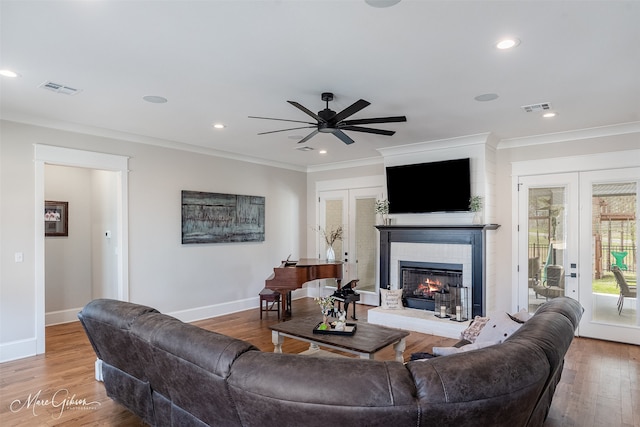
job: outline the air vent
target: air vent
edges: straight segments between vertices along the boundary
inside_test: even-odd
[[[315,150],[311,147],[307,146],[302,146],[304,147],[300,147],[296,148],[297,150],[302,151],[311,151]]]
[[[75,95],[83,90],[76,89],[62,84],[49,81],[43,83],[38,87],[58,93],[68,95]]]
[[[526,105],[521,107],[525,112],[539,112],[549,110],[551,109],[551,104],[547,102],[546,103],[542,103]]]

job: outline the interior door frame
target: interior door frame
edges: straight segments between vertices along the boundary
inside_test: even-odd
[[[128,240],[128,157],[46,145],[34,144],[35,184],[35,284],[35,320],[36,354],[45,353],[45,252],[44,223],[42,216],[44,211],[45,189],[45,164],[103,170],[115,172],[117,177],[116,194],[117,228],[116,232],[118,244],[115,249],[117,253],[117,290],[118,300],[127,301],[129,297]]]

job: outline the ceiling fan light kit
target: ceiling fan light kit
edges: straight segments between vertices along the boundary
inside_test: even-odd
[[[283,121],[308,124],[305,126],[258,133],[258,135],[308,128],[315,128],[312,132],[298,142],[300,144],[306,142],[319,133],[331,133],[347,145],[356,142],[343,131],[353,131],[383,135],[388,136],[395,134],[395,131],[384,130],[380,129],[358,126],[365,124],[375,124],[399,122],[406,122],[406,116],[397,116],[362,119],[344,120],[370,105],[368,101],[361,99],[355,102],[351,105],[343,110],[337,113],[329,108],[329,102],[334,100],[334,94],[330,92],[323,92],[320,97],[326,104],[325,109],[320,111],[316,114],[302,105],[294,101],[286,101],[317,121],[317,123],[275,118],[252,116],[248,118]]]

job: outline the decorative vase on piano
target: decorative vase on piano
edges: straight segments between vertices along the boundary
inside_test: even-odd
[[[326,257],[327,261],[332,262],[336,260],[335,252],[333,248],[333,244],[338,240],[342,241],[344,231],[342,226],[337,226],[337,228],[325,229],[318,227],[318,229],[322,236],[324,237],[326,245]]]
[[[327,261],[331,262],[335,261],[335,252],[332,246],[328,246],[327,249],[327,253],[326,255]]]

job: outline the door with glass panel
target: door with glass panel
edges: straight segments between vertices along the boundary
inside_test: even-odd
[[[518,206],[519,273],[518,308],[524,308],[531,313],[535,312],[540,305],[551,299],[566,295],[577,299],[578,285],[578,258],[579,254],[578,241],[578,175],[574,173],[565,174],[542,175],[519,178]]]
[[[357,290],[361,295],[361,303],[378,305],[377,287],[376,282],[378,233],[375,227],[375,202],[382,192],[381,188],[372,187],[346,190],[326,191],[319,192],[319,216],[321,231],[318,236],[318,250],[319,258],[326,258],[327,243],[322,232],[329,233],[341,225],[343,229],[343,240],[334,242],[333,247],[336,255],[336,259],[344,262],[344,282],[354,279],[359,279]]]
[[[638,188],[640,180],[640,168],[626,168],[615,170],[587,172],[580,173],[580,198],[582,203],[581,226],[581,235],[585,242],[581,256],[581,276],[580,301],[585,310],[579,331],[581,336],[631,343],[640,345],[640,318],[638,314],[637,292],[638,246],[639,235],[637,217],[639,211]]]

